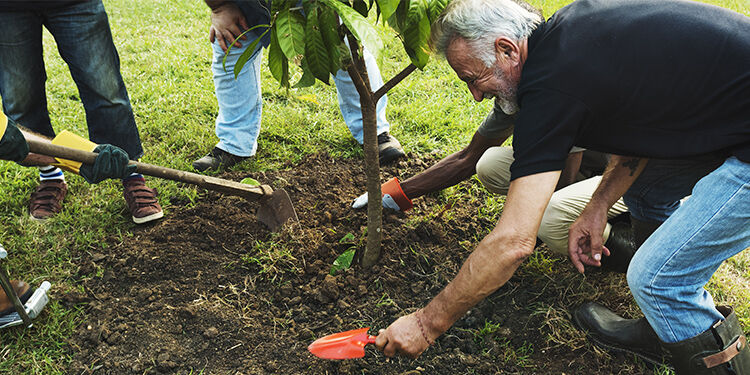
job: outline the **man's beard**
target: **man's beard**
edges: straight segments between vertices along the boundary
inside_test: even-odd
[[[501,82],[507,83],[497,88],[494,95],[496,102],[496,106],[499,106],[505,114],[512,115],[519,111],[520,108],[517,101],[517,85],[513,84],[502,71],[499,67],[495,67],[494,72],[497,79]]]

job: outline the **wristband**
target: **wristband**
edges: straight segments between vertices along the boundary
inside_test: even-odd
[[[391,196],[401,209],[402,211],[406,211],[413,208],[413,204],[411,200],[406,196],[401,187],[398,178],[395,177],[383,184],[381,187],[382,194],[387,194]]]
[[[428,344],[430,347],[433,343],[428,337],[426,334],[422,323],[419,314],[422,310],[420,309],[415,312],[415,316],[422,335],[425,340]]]

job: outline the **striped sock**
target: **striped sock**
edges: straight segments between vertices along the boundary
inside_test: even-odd
[[[54,166],[40,166],[39,171],[40,181],[55,180],[60,180],[65,181],[64,175],[61,169]]]

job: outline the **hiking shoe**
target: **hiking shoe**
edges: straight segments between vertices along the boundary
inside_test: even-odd
[[[387,131],[382,133],[377,137],[378,141],[378,147],[379,157],[381,164],[387,164],[401,157],[406,156],[400,143],[396,138],[392,136]]]
[[[123,180],[123,186],[124,188],[123,195],[125,199],[133,220],[137,224],[143,224],[163,217],[163,211],[156,198],[157,194],[156,189],[148,188],[145,184],[145,180],[141,177],[134,177]]]
[[[22,304],[25,304],[31,296],[34,290],[26,283],[22,281],[16,280],[11,280],[10,283],[11,287],[13,288],[20,300]],[[16,311],[14,306],[10,299],[5,292],[4,289],[0,288],[0,317]]]
[[[40,183],[36,188],[35,192],[32,193],[30,203],[29,210],[31,218],[35,220],[45,220],[61,212],[62,204],[67,192],[67,185],[64,180],[54,179],[40,181]]]
[[[229,168],[240,162],[241,162],[249,158],[249,157],[236,156],[221,149],[214,147],[207,155],[193,162],[192,165],[195,169],[201,172],[209,170],[216,170]]]

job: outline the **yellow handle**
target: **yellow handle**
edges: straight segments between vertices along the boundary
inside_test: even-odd
[[[65,130],[57,135],[51,142],[52,144],[76,149],[86,151],[93,152],[98,145],[72,132]],[[59,158],[55,158],[58,162],[57,166],[65,170],[78,174],[82,163],[80,162]]]

